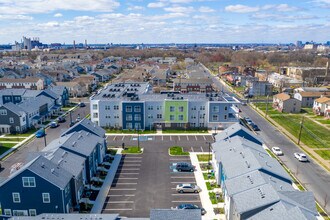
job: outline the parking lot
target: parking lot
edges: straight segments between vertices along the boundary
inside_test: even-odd
[[[180,136],[180,141],[178,136],[165,136],[145,135],[147,138],[140,139],[140,147],[143,148],[143,154],[135,155],[123,155],[123,157],[106,201],[104,205],[102,213],[118,213],[124,217],[149,217],[150,213],[150,209],[157,208],[161,208],[166,209],[178,206],[183,203],[191,203],[201,206],[200,198],[198,194],[185,193],[183,194],[177,193],[175,189],[177,184],[184,183],[196,183],[195,177],[193,172],[178,172],[172,168],[174,163],[181,162],[190,162],[189,156],[169,156],[168,151],[169,147],[176,145],[182,146],[186,149],[204,151],[208,150],[208,141],[212,140],[212,136],[205,135],[206,142],[203,136],[197,136],[197,142],[195,136]],[[137,137],[133,135],[113,135],[115,136],[108,136],[108,146],[121,146],[122,142],[127,146],[137,146]]]

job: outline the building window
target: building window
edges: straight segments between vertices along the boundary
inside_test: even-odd
[[[132,112],[132,106],[126,106],[126,112]]]
[[[162,114],[157,114],[157,119],[162,119]]]
[[[218,121],[218,115],[214,114],[213,116],[212,114],[212,120],[214,121]]]
[[[153,110],[153,106],[148,106],[148,110]]]
[[[48,193],[42,193],[43,204],[44,203],[50,203],[50,194]]]
[[[174,112],[175,111],[175,107],[174,106],[170,106],[170,112]]]
[[[185,107],[181,106],[177,109],[179,109],[179,112],[183,112],[184,110],[184,108]]]
[[[227,119],[227,115],[224,115],[224,119],[226,120]]]
[[[37,214],[36,213],[36,209],[29,209],[30,216],[36,216]]]
[[[105,106],[105,110],[110,110],[110,106]]]
[[[175,119],[174,115],[170,115],[170,121],[174,121],[175,120],[174,117]]]
[[[132,123],[126,123],[126,129],[132,129],[133,125],[132,127]]]
[[[134,106],[134,112],[141,112],[141,107],[139,106]]]
[[[205,110],[205,106],[200,106],[200,110]]]
[[[12,215],[11,210],[12,209],[4,209],[4,215],[9,216],[11,216]]]
[[[14,118],[12,117],[9,118],[9,123],[14,123]]]
[[[191,119],[196,119],[196,115],[191,115]]]
[[[219,112],[219,106],[213,106],[212,111],[215,113]]]
[[[153,117],[153,116],[149,114],[148,117],[150,119],[154,118]]]
[[[93,104],[93,110],[97,110],[98,107],[97,104]]]
[[[35,178],[33,177],[22,177],[23,185],[23,187],[36,187]]]
[[[227,110],[227,106],[225,106],[224,108],[225,112]]]
[[[126,116],[126,120],[128,121],[132,121],[132,116],[133,115],[129,114],[127,115]]]
[[[5,109],[1,109],[0,111],[0,115],[7,115],[7,110]]]
[[[162,110],[162,106],[157,106],[157,110]]]
[[[135,122],[136,121],[140,121],[141,119],[141,115],[139,114],[135,114],[134,117]]]
[[[12,193],[13,201],[15,203],[20,203],[21,202],[20,198],[20,194],[18,193]]]
[[[179,115],[178,118],[181,122],[182,121],[184,120],[184,116],[183,115]]]
[[[192,110],[196,110],[196,106],[195,106],[190,109]]]
[[[114,110],[119,110],[119,106],[118,105],[114,105]]]
[[[98,118],[98,113],[93,113],[93,118]]]
[[[135,123],[135,128],[136,130],[140,130],[141,128],[141,124],[139,123]]]

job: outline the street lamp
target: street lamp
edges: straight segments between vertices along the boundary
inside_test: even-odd
[[[210,163],[211,159],[211,142],[206,142],[208,145],[208,162],[207,166],[208,174],[210,173],[210,167],[211,161]]]

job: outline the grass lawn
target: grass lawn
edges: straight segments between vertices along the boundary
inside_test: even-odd
[[[72,107],[62,107],[61,110],[64,111],[68,111],[74,107],[75,106],[70,106]]]
[[[117,149],[107,149],[106,153],[112,155],[116,155],[117,151]]]
[[[205,173],[203,173],[204,179],[207,180],[214,180],[215,179],[214,174],[210,173],[211,174]]]
[[[209,165],[206,163],[200,163],[201,170],[203,171],[212,170],[213,169],[211,165]]]
[[[208,156],[210,155],[206,154],[198,154],[197,157],[200,162],[207,162],[210,160],[208,159],[212,159],[213,158]]]
[[[137,134],[137,131],[131,130],[127,130],[111,129],[105,129],[106,131],[106,133],[113,133],[118,134],[116,133],[121,134],[121,133],[128,134]],[[141,130],[140,129],[139,134],[153,134],[157,132],[154,130]]]
[[[172,156],[184,156],[189,155],[189,152],[184,152],[182,147],[178,146],[173,146],[169,148],[170,154]]]
[[[324,159],[326,160],[330,160],[330,150],[316,150],[314,151]]]
[[[9,138],[5,138],[7,137],[0,138],[0,142],[4,141],[3,142],[9,141],[20,142],[24,140],[25,139],[23,136],[23,138],[16,136],[18,137]]]
[[[22,134],[17,133],[19,134],[6,134],[5,137],[15,137],[19,136],[23,137],[27,137],[36,132],[38,130],[34,129],[31,129],[26,132]]]
[[[163,130],[162,133],[174,133],[178,134],[179,132],[179,134],[184,133],[208,133],[208,130],[203,129],[197,130],[199,129],[194,129],[192,130]]]
[[[212,204],[216,204],[224,201],[221,194],[220,195],[217,199],[216,194],[215,192],[209,192],[209,197],[212,203]]]
[[[328,119],[314,119],[321,123],[326,125],[330,125],[330,120]]]
[[[245,89],[246,88],[242,86],[238,87],[237,88],[236,86],[232,88],[238,92],[243,92]]]
[[[268,149],[266,149],[266,150],[271,157],[276,158],[272,151]]]
[[[139,148],[136,146],[132,146],[130,147],[124,148],[126,149],[121,152],[124,154],[138,154],[142,153],[142,152],[141,148]]]
[[[1,147],[0,145],[0,154],[2,154],[7,151],[11,148],[17,144],[15,143],[0,143]]]

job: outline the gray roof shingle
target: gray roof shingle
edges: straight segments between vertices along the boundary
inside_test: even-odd
[[[177,209],[171,210],[173,209],[152,209],[150,212],[150,220],[195,220],[200,220],[202,219],[201,214],[201,210],[197,209],[175,210]]]
[[[81,121],[70,128],[60,135],[62,136],[66,135],[78,130],[84,130],[88,132],[92,133],[100,137],[105,137],[105,130],[99,126],[89,120],[90,119],[85,118],[81,120]]]

